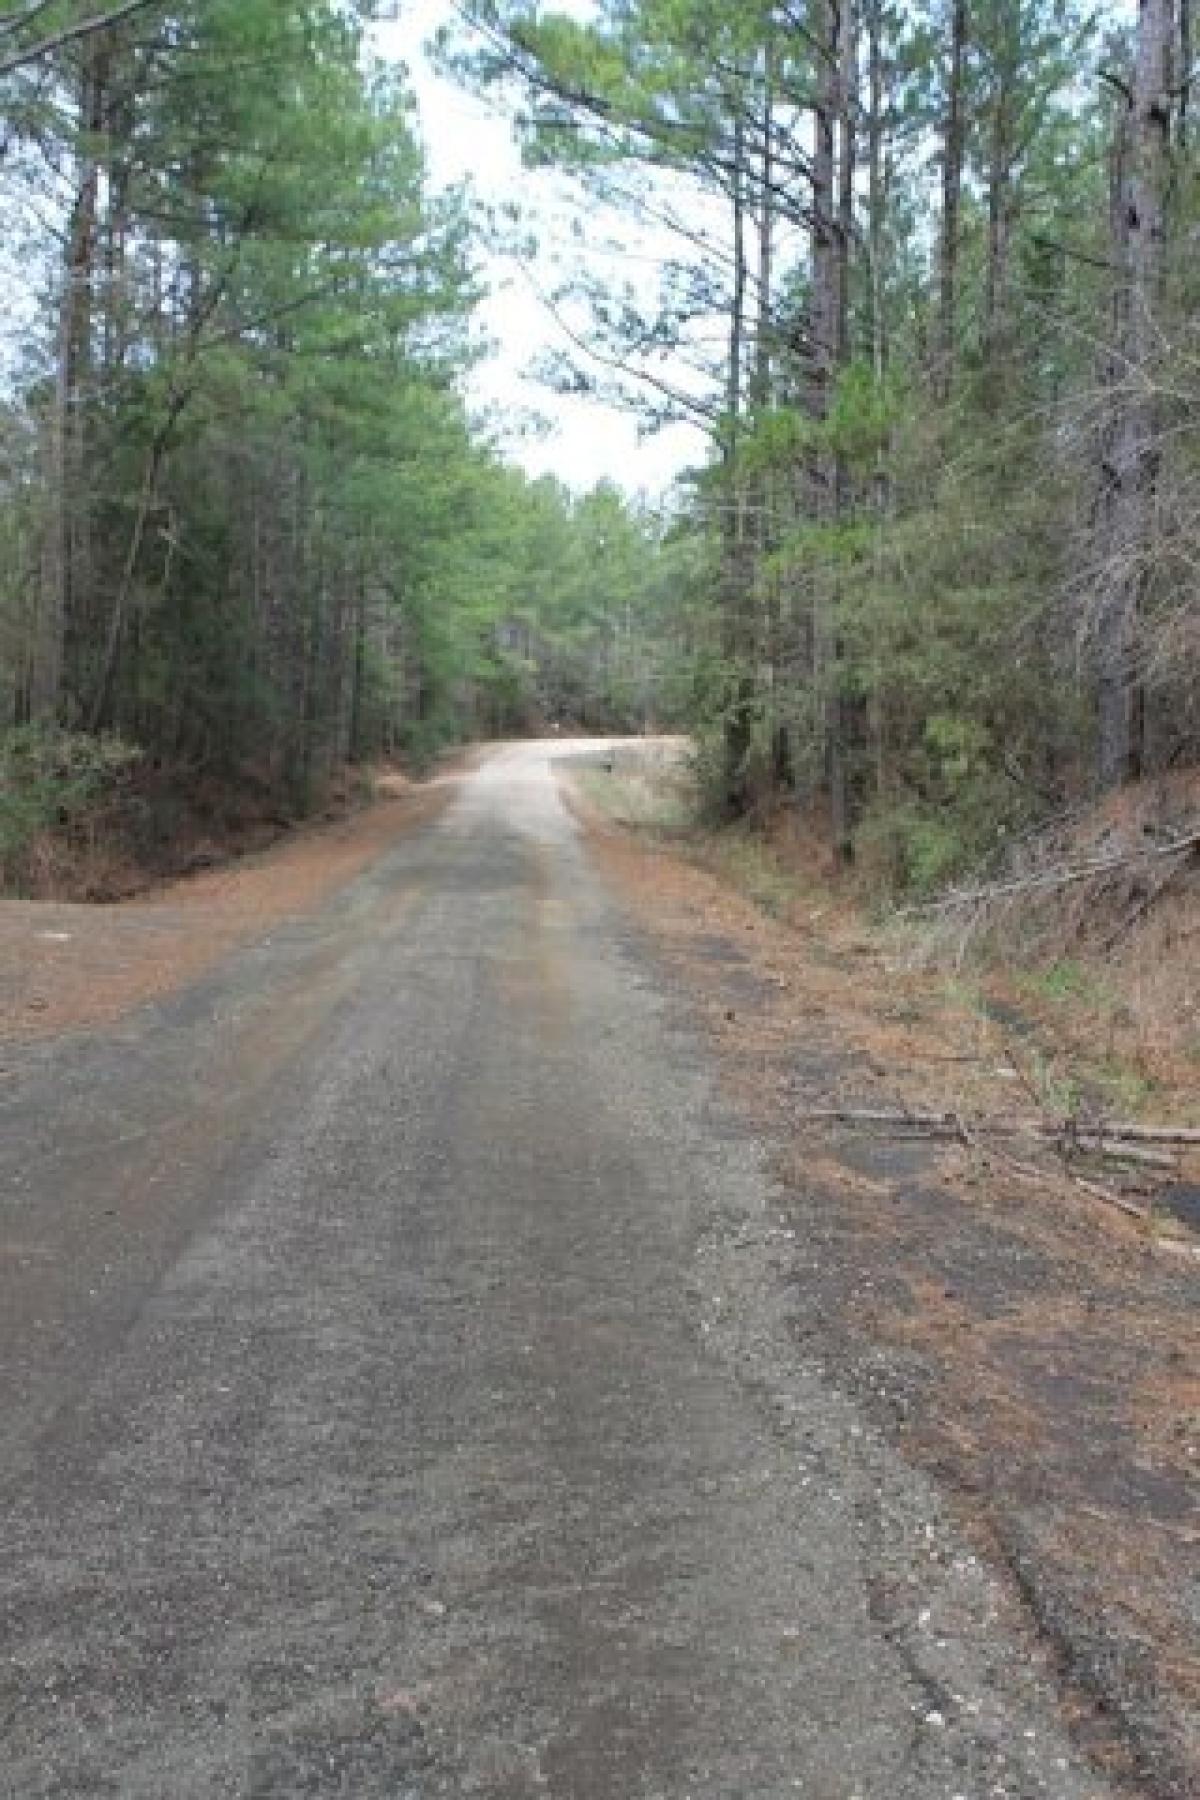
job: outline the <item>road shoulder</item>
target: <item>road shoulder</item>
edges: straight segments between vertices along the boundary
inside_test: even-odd
[[[164,884],[147,897],[106,905],[0,899],[0,1046],[106,1027],[139,1007],[177,993],[199,980],[225,957],[288,919],[314,911],[392,848],[397,841],[437,817],[457,792],[457,776],[448,774],[419,786],[398,786],[337,821],[303,827],[269,850],[236,859],[221,867]]]
[[[855,950],[831,958],[826,941],[785,927],[685,857],[616,827],[575,796],[593,856],[715,1050],[729,1096],[771,1145],[787,1198],[786,1238],[770,1246],[771,1280],[787,1296],[792,1354],[815,1361],[945,1493],[979,1553],[1003,1578],[1008,1603],[1050,1658],[1076,1735],[1114,1776],[1175,1800],[1200,1780],[1200,1647],[1196,1642],[1195,1533],[1200,1350],[1194,1265],[1157,1255],[1134,1225],[1107,1210],[1018,1179],[963,1149],[881,1142],[800,1123],[800,1114],[836,1092],[866,1107],[898,1098],[887,1069],[864,1046]]]

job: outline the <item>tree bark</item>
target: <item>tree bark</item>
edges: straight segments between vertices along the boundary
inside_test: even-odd
[[[759,173],[757,315],[752,403],[756,410],[765,409],[771,398],[773,266],[775,208],[774,195],[774,47],[769,37],[763,51],[762,137]]]
[[[723,560],[723,655],[726,667],[726,692],[723,733],[724,786],[727,809],[734,817],[745,811],[749,802],[748,763],[752,735],[753,691],[751,610],[752,583],[748,560],[738,456],[743,390],[747,280],[746,228],[747,212],[744,124],[739,116],[734,125],[734,162],[731,191],[734,271],[729,332],[729,363],[726,392],[726,417],[723,452],[724,472],[721,488]]]
[[[822,0],[820,37],[825,63],[821,95],[815,108],[810,245],[811,285],[808,410],[815,419],[824,419],[828,411],[838,332],[837,205],[836,146],[840,74],[838,51],[839,0]]]
[[[951,0],[950,37],[942,158],[942,216],[938,255],[939,289],[934,378],[935,393],[944,401],[952,388],[956,354],[957,279],[960,229],[960,210],[965,128],[963,96],[964,67],[968,28],[967,0]]]
[[[96,54],[86,57],[78,103],[79,152],[78,177],[68,227],[56,346],[54,384],[45,436],[48,499],[42,560],[38,644],[31,689],[31,716],[45,725],[62,720],[65,701],[64,684],[68,640],[78,623],[75,617],[82,542],[86,533],[84,483],[87,474],[84,435],[85,386],[90,355],[95,244],[100,170],[96,151],[104,104]]]
[[[1189,122],[1192,52],[1191,0],[1179,0],[1179,63],[1178,142],[1181,150],[1185,150],[1189,139]]]
[[[354,606],[353,629],[353,656],[348,734],[348,760],[353,763],[361,762],[367,754],[365,727],[365,677],[368,640],[367,583],[365,573],[360,573],[357,582]]]
[[[885,136],[886,72],[883,45],[883,21],[882,0],[870,0],[867,19],[869,106],[867,126],[868,138],[868,208],[870,301],[872,366],[876,381],[881,382],[886,371],[888,352],[885,275],[888,193],[889,186],[885,164]]]
[[[857,31],[853,0],[835,0],[834,104],[838,123],[837,211],[832,270],[833,334],[829,399],[837,373],[850,360],[850,256],[853,239],[856,148],[854,109],[857,90]],[[855,751],[861,724],[858,705],[847,694],[845,648],[837,616],[839,596],[834,594],[833,651],[828,708],[828,757],[831,827],[835,851],[840,861],[848,863],[853,857]],[[829,461],[829,515],[835,523],[845,516],[850,503],[848,474],[843,460],[834,453]]]
[[[1139,623],[1153,551],[1154,514],[1159,462],[1156,372],[1166,241],[1166,195],[1173,106],[1173,62],[1177,25],[1174,0],[1140,0],[1134,78],[1118,122],[1113,184],[1114,354],[1110,362],[1111,424],[1103,471],[1102,542],[1104,561],[1098,634],[1096,776],[1101,789],[1111,788],[1141,773],[1145,725],[1145,704],[1137,671]]]
[[[883,0],[868,0],[867,35],[869,107],[867,123],[868,139],[868,239],[872,370],[877,389],[882,390],[887,374],[889,351],[886,278],[887,228],[891,178],[890,157],[886,147],[888,91],[888,71],[883,42],[884,14]],[[873,484],[873,511],[872,558],[876,585],[882,586],[884,541],[891,500],[887,450],[882,443],[876,454]],[[886,778],[886,749],[883,710],[880,697],[883,689],[878,655],[871,649],[874,666],[873,695],[867,722],[871,740],[871,754],[876,790],[882,791]]]

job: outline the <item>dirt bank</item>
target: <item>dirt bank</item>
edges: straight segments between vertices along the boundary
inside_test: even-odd
[[[137,1006],[187,986],[234,947],[268,931],[281,920],[312,909],[386,851],[395,839],[437,814],[456,790],[457,775],[447,774],[419,786],[384,780],[376,801],[333,822],[303,827],[270,849],[161,886],[141,898],[109,906],[0,899],[0,1041],[40,1037],[107,1024]]]

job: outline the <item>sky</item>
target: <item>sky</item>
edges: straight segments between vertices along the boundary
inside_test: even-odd
[[[436,73],[422,48],[440,26],[455,19],[452,0],[405,0],[397,20],[377,27],[375,41],[379,54],[405,63],[416,96],[432,184],[440,188],[466,181],[479,200],[496,206],[518,199],[528,211],[540,248],[530,262],[484,251],[481,270],[487,291],[479,311],[479,328],[493,349],[470,378],[468,397],[473,409],[486,414],[503,454],[534,475],[552,473],[579,491],[607,478],[631,492],[659,498],[682,468],[705,460],[705,439],[698,430],[681,424],[640,439],[635,417],[590,398],[558,395],[531,372],[537,357],[567,342],[539,294],[552,291],[563,259],[580,254],[569,227],[578,217],[554,175],[524,170],[510,123],[502,114]],[[540,417],[543,429],[530,429]]]

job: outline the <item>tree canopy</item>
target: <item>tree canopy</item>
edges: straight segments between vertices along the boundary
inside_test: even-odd
[[[1195,758],[1200,745],[1191,328],[1196,192],[1189,14],[1172,0],[1145,0],[1134,26],[1107,23],[1068,0],[602,0],[586,15],[521,0],[476,0],[441,36],[443,65],[509,106],[528,159],[577,183],[580,223],[625,213],[655,252],[652,280],[633,283],[584,255],[566,292],[556,377],[578,392],[638,407],[648,428],[679,416],[702,422],[711,448],[660,519],[607,484],[584,496],[506,465],[463,400],[482,265],[465,196],[430,192],[411,95],[400,72],[371,57],[372,5],[325,0],[150,0],[134,6],[21,0],[0,7],[0,185],[7,259],[24,289],[8,330],[0,421],[0,726],[116,738],[182,770],[255,771],[303,802],[347,759],[430,751],[450,738],[564,722],[618,728],[677,718],[695,730],[713,802],[734,815],[776,799],[823,802],[841,855],[871,854],[900,883],[933,884],[1068,798]]]
[[[419,756],[471,730],[523,728],[560,709],[621,725],[655,710],[654,684],[630,644],[664,628],[654,584],[659,532],[612,489],[579,501],[555,483],[533,483],[504,465],[467,416],[461,384],[477,283],[463,200],[429,194],[411,98],[398,71],[371,59],[364,33],[371,9],[321,0],[194,0],[182,6],[16,8],[0,21],[11,59],[0,80],[10,241],[36,275],[17,370],[0,419],[0,678],[9,725],[114,735],[186,770],[255,771],[305,800],[343,760],[394,750]],[[602,592],[598,521],[606,521],[616,580]]]
[[[1065,799],[1195,757],[1199,747],[1196,584],[1183,565],[1193,536],[1190,317],[1196,163],[1189,126],[1192,51],[1187,9],[1152,0],[1129,28],[1062,0],[810,0],[797,9],[754,0],[602,0],[585,18],[520,0],[484,0],[443,49],[464,80],[507,98],[521,122],[530,161],[557,165],[589,196],[653,221],[663,247],[656,304],[590,276],[576,285],[591,324],[575,333],[581,384],[624,383],[652,413],[673,407],[707,419],[712,457],[691,486],[691,524],[708,546],[708,631],[697,640],[697,693],[714,799],[735,814],[777,794],[824,795],[842,855],[870,849],[900,881],[935,882]]]

